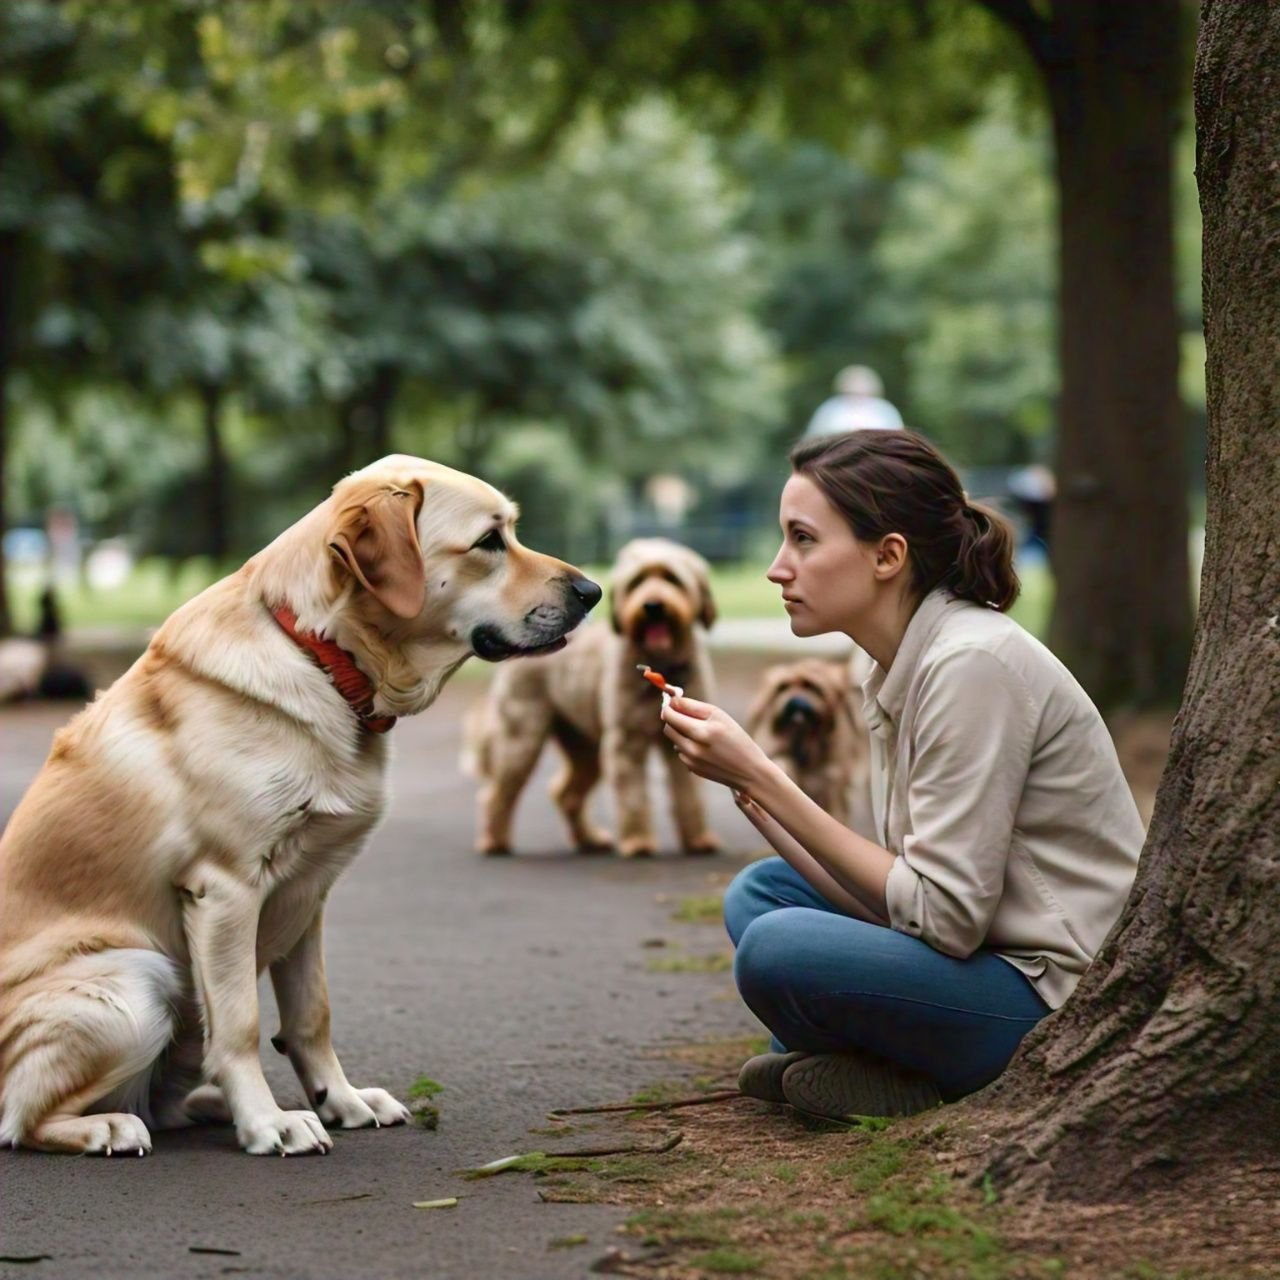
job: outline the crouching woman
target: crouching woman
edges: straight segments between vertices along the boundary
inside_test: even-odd
[[[798,637],[843,631],[869,656],[861,694],[872,741],[873,841],[843,826],[811,801],[721,708],[680,698],[663,711],[667,735],[691,771],[732,788],[739,807],[780,855],[746,867],[727,891],[724,918],[736,948],[735,977],[743,999],[772,1033],[774,1051],[749,1060],[739,1076],[743,1092],[822,1115],[905,1114],[975,1091],[1000,1075],[1028,1030],[1066,1000],[1123,908],[1135,874],[1144,829],[1101,715],[1062,663],[1004,613],[1018,596],[1010,530],[997,514],[968,501],[953,469],[926,441],[906,431],[864,431],[798,445],[780,504],[783,545],[769,571]]]

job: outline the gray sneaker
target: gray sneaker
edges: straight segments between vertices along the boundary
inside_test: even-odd
[[[741,1068],[738,1079],[738,1088],[744,1094],[761,1100],[782,1104],[787,1101],[782,1088],[783,1074],[788,1068],[809,1056],[801,1052],[767,1053],[752,1057]]]
[[[786,1102],[807,1113],[837,1120],[850,1115],[881,1116],[905,1116],[933,1108],[942,1102],[938,1088],[932,1080],[869,1054],[849,1053],[810,1055],[784,1069],[780,1089]]]

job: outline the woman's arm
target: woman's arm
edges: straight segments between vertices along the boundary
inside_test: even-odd
[[[780,856],[818,892],[841,911],[870,923],[885,925],[888,921],[877,917],[857,898],[848,892],[819,865],[778,823],[775,819],[743,791],[734,791],[734,798],[740,810]]]
[[[662,712],[666,734],[675,744],[680,758],[694,773],[747,793],[842,890],[855,898],[876,923],[889,923],[884,886],[895,856],[875,843],[862,838],[826,813],[789,778],[729,715],[715,706],[685,697],[673,700]]]

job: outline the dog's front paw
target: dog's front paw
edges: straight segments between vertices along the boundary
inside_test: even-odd
[[[474,846],[477,853],[486,856],[504,857],[512,854],[511,845],[507,842],[501,842],[488,837],[482,837],[477,839]]]
[[[684,852],[689,855],[704,855],[713,854],[719,851],[721,847],[721,842],[718,836],[709,831],[703,833],[684,843]]]
[[[317,1110],[324,1122],[344,1128],[382,1127],[403,1124],[411,1119],[409,1110],[385,1090],[378,1088],[356,1089],[348,1086],[345,1090],[330,1090]]]
[[[647,857],[657,855],[657,844],[653,837],[645,835],[646,836],[630,836],[622,839],[618,845],[618,854],[622,857],[626,858]]]
[[[251,1155],[274,1155],[327,1154],[334,1144],[316,1114],[310,1111],[277,1111],[261,1117],[255,1117],[243,1125],[237,1125],[237,1137],[242,1148]]]
[[[605,853],[610,852],[614,849],[614,840],[611,834],[603,829],[592,827],[585,827],[574,834],[574,840],[575,848],[578,853],[587,854]]]

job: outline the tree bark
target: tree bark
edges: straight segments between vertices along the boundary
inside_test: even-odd
[[[1057,459],[1058,494],[1054,516],[1055,603],[1049,644],[1100,705],[1178,705],[1192,636],[1184,417],[1178,394],[1178,329],[1173,272],[1172,153],[1181,97],[1179,0],[1118,4],[1111,0],[1070,0],[1054,7],[1059,43],[1068,56],[1046,68],[1054,125],[1059,193],[1062,388]]]
[[[1205,0],[1195,82],[1204,257],[1209,442],[1207,540],[1199,616],[1187,688],[1134,890],[1120,920],[1071,1000],[1032,1035],[1004,1078],[975,1100],[998,1143],[989,1168],[1000,1182],[1062,1196],[1096,1198],[1227,1156],[1274,1155],[1280,1120],[1280,911],[1276,834],[1280,829],[1280,418],[1276,373],[1280,334],[1280,93],[1280,4]]]
[[[222,388],[212,384],[203,384],[199,387],[206,452],[208,487],[207,524],[207,553],[219,564],[229,555],[229,471],[221,427]]]
[[[368,465],[391,452],[394,403],[400,387],[401,377],[399,370],[391,365],[378,365],[370,383],[344,402],[339,410],[343,470],[349,471]]]

